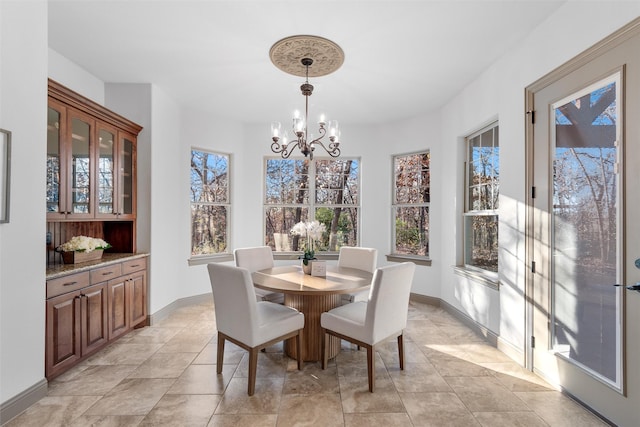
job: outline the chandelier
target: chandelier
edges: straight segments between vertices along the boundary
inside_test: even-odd
[[[273,63],[282,70],[293,75],[305,77],[305,81],[300,87],[302,94],[305,98],[305,110],[303,118],[296,110],[294,114],[292,128],[294,139],[289,141],[288,132],[283,130],[280,122],[272,122],[271,127],[272,139],[271,150],[287,159],[297,147],[302,154],[312,160],[314,152],[317,146],[321,147],[332,157],[338,157],[340,153],[340,134],[339,125],[337,120],[326,121],[323,113],[318,123],[318,131],[319,135],[316,139],[308,131],[309,99],[315,87],[309,83],[310,70],[313,76],[321,76],[331,73],[341,66],[344,60],[344,54],[341,48],[333,42],[322,37],[302,35],[289,37],[276,42],[270,50],[270,56]],[[328,142],[326,145],[321,141],[328,133]],[[310,68],[315,62],[316,67]]]

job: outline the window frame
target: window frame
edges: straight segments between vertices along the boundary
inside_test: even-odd
[[[499,233],[496,237],[498,246],[496,251],[497,263],[496,271],[489,270],[476,265],[468,263],[469,246],[474,241],[469,236],[467,225],[468,218],[483,216],[496,216],[496,233],[498,233],[500,220],[499,215],[500,176],[499,169],[500,158],[499,123],[497,119],[488,124],[469,134],[464,139],[464,210],[462,216],[462,265],[456,269],[460,274],[477,280],[489,286],[497,288],[499,284],[498,280],[500,268],[499,255]],[[492,148],[498,148],[497,159],[493,158],[492,161],[498,163],[498,169],[497,180],[495,177],[494,169],[492,169],[491,177],[492,181],[497,181],[498,194],[496,195],[492,192],[492,209],[472,209],[470,206],[470,193],[473,186],[471,181],[470,166],[471,162],[470,155],[470,145],[472,140],[477,137],[482,139],[482,135],[491,130],[494,134],[492,140]]]
[[[262,181],[263,199],[262,222],[263,239],[262,244],[268,245],[267,238],[267,209],[276,207],[287,208],[301,207],[308,210],[307,222],[315,220],[316,210],[319,208],[332,208],[340,206],[350,209],[357,209],[356,231],[357,241],[354,246],[360,246],[362,203],[361,197],[362,183],[362,172],[361,174],[362,161],[360,157],[356,156],[342,156],[338,158],[323,156],[314,156],[313,161],[305,157],[294,156],[284,159],[280,156],[263,156],[263,163]],[[316,162],[325,161],[345,161],[350,160],[356,161],[358,166],[357,179],[358,196],[356,204],[342,204],[320,203],[316,203],[316,183],[317,171]],[[308,180],[309,184],[308,193],[308,203],[267,203],[267,163],[269,160],[290,161],[309,161]],[[301,250],[277,251],[273,249],[274,259],[296,259],[302,252]],[[319,260],[336,260],[339,252],[339,251],[317,251],[315,255]]]
[[[429,234],[431,214],[430,205],[430,200],[417,203],[397,203],[397,193],[398,189],[397,182],[397,178],[395,170],[396,160],[400,158],[426,154],[429,160],[429,164],[428,169],[431,170],[431,151],[428,147],[424,149],[405,153],[393,154],[391,157],[391,180],[392,184],[391,189],[391,230],[390,253],[386,255],[387,261],[394,262],[412,261],[419,265],[431,265],[431,261],[429,247]],[[417,208],[424,207],[427,209],[427,216],[428,220],[427,227],[427,231],[425,229],[427,250],[425,255],[409,254],[396,253],[396,215],[397,209],[402,207],[413,207]],[[430,192],[430,178],[428,186]]]
[[[193,202],[190,196],[189,203],[189,230],[190,236],[193,236],[192,228],[193,224],[192,210],[194,205],[219,206],[225,207],[227,213],[225,226],[226,242],[226,248],[225,252],[206,254],[192,254],[193,242],[191,237],[190,242],[188,265],[198,265],[205,264],[212,261],[220,262],[233,260],[233,254],[231,250],[231,239],[232,203],[232,166],[233,158],[232,154],[207,148],[191,146],[189,159],[191,159],[194,151],[201,152],[216,156],[225,157],[227,162],[227,173],[226,202],[209,202],[205,203],[199,202]],[[192,186],[191,175],[191,165],[189,165],[189,173],[190,191]]]

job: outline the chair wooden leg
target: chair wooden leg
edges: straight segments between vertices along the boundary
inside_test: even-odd
[[[297,356],[297,364],[298,370],[301,370],[303,365],[303,358],[302,353],[303,351],[302,330],[298,330],[298,335],[296,335],[296,344],[297,350],[296,348]]]
[[[400,370],[404,370],[404,353],[403,338],[403,334],[400,334],[397,338],[398,347],[399,361]]]
[[[328,350],[327,341],[329,337],[325,330],[323,328],[322,333],[321,349],[322,359],[321,366],[322,370],[325,370],[328,362]]]
[[[375,389],[375,350],[374,346],[367,346],[367,361],[368,375],[369,391],[373,393]]]
[[[224,355],[225,339],[223,335],[219,333],[218,332],[217,351],[217,356],[216,361],[217,365],[216,368],[217,374],[221,374],[223,365]]]
[[[251,396],[255,393],[255,387],[257,367],[257,362],[259,351],[255,348],[249,349],[249,366],[248,389],[248,395]]]

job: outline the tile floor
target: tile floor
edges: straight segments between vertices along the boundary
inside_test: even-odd
[[[227,342],[222,376],[216,376],[216,351],[215,320],[212,303],[183,307],[155,325],[133,331],[50,383],[48,395],[5,426],[252,426],[373,426],[601,426],[605,424],[581,406],[553,389],[484,341],[451,315],[437,307],[411,302],[405,340],[406,352],[405,371],[398,370],[396,340],[379,347],[376,364],[376,393],[368,393],[366,353],[343,341],[342,351],[324,372],[318,363],[306,363],[302,371],[297,371],[295,361],[283,356],[281,344],[260,353],[255,396],[247,396],[247,353]]]

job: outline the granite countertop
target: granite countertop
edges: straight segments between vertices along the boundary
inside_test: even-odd
[[[106,266],[123,261],[147,257],[150,254],[144,253],[105,253],[101,259],[99,260],[76,264],[61,264],[47,267],[46,272],[46,279],[48,280],[74,273],[86,271],[94,269],[98,267]]]

